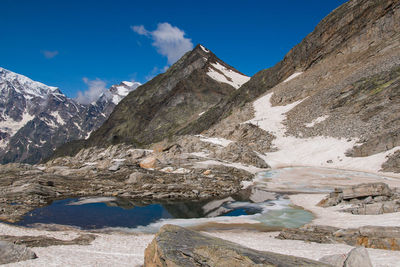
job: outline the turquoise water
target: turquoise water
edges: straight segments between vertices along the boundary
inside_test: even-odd
[[[290,201],[282,199],[257,203],[229,198],[221,200],[214,200],[198,202],[188,202],[156,203],[148,204],[115,198],[102,199],[92,198],[84,198],[82,199],[69,199],[54,201],[51,205],[33,210],[26,215],[17,225],[30,226],[38,223],[47,224],[57,224],[74,226],[84,229],[92,229],[115,228],[133,229],[139,232],[156,232],[163,225],[169,223],[185,226],[198,226],[212,222],[227,224],[241,222],[259,223],[266,226],[277,227],[299,227],[311,221],[313,217],[311,213],[303,210],[290,207]]]

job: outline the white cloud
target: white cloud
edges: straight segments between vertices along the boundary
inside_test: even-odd
[[[156,47],[158,53],[168,58],[168,64],[172,64],[176,62],[185,53],[193,49],[193,44],[191,39],[185,37],[185,32],[177,27],[173,26],[168,23],[159,23],[156,30],[151,32],[145,29],[144,25],[132,26],[131,25],[131,29],[135,32],[141,35],[147,36],[153,40],[153,46]]]
[[[88,89],[85,91],[78,91],[76,99],[77,102],[83,104],[88,104],[93,102],[97,100],[102,93],[108,94],[108,90],[106,87],[106,82],[102,80],[97,78],[94,80],[90,80],[84,76],[83,80],[86,85],[88,85]]]
[[[52,51],[46,50],[42,50],[41,52],[44,56],[45,58],[49,59],[53,58],[59,54],[59,51]]]
[[[131,28],[132,30],[140,35],[143,35],[148,36],[150,33],[145,29],[143,25],[140,25],[136,26],[131,26]]]

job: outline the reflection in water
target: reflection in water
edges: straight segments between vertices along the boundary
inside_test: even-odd
[[[58,224],[76,226],[84,229],[123,228],[130,231],[147,232],[156,232],[163,225],[169,223],[190,227],[198,227],[212,225],[216,228],[222,225],[252,225],[255,230],[268,227],[298,227],[312,220],[312,215],[308,212],[290,207],[290,201],[283,199],[272,200],[256,203],[243,199],[249,197],[248,193],[222,199],[193,202],[150,203],[136,202],[120,198],[107,198],[101,197],[59,200],[46,207],[39,208],[29,213],[17,224],[27,226],[38,223],[51,224]]]

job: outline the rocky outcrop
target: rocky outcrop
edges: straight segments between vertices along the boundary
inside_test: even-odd
[[[71,240],[62,240],[51,237],[43,236],[18,236],[0,235],[0,240],[12,243],[16,245],[22,245],[28,247],[44,247],[60,245],[88,245],[92,243],[95,239],[95,235],[89,234],[83,234],[76,238]]]
[[[217,149],[212,155],[213,157],[230,162],[237,162],[253,166],[260,168],[270,168],[270,166],[255,152],[249,147],[236,142],[233,142],[227,146]]]
[[[386,183],[372,183],[370,184],[362,184],[346,188],[336,188],[334,192],[330,193],[329,196],[320,201],[318,205],[324,207],[335,206],[341,204],[349,204],[353,207],[344,209],[341,211],[350,212],[354,214],[371,215],[396,212],[400,211],[400,192],[396,189],[390,189]]]
[[[180,266],[184,267],[197,266],[271,266],[331,266],[326,264],[308,259],[269,252],[263,252],[247,248],[234,243],[217,238],[201,234],[197,232],[173,225],[167,225],[162,227],[151,243],[148,246],[145,251],[145,261],[144,266],[150,267],[153,266]]]
[[[32,251],[24,246],[20,245],[16,245],[12,243],[4,241],[0,241],[0,264],[5,264],[23,261],[29,260],[37,258],[36,254]]]
[[[388,157],[387,161],[382,165],[382,170],[386,172],[391,172],[400,173],[400,150],[397,151]]]
[[[286,229],[279,234],[277,238],[282,239],[301,240],[310,242],[325,243],[344,243],[353,246],[362,246],[367,248],[371,248],[393,250],[400,250],[400,227],[390,227],[366,226],[354,229],[353,228],[347,229],[342,229],[334,227],[326,226],[311,225],[296,229]]]

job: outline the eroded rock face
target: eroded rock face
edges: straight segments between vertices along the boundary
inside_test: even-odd
[[[173,225],[166,225],[161,228],[159,232],[145,250],[145,262],[144,266],[149,267],[155,266],[160,267],[175,266],[173,267],[183,266],[181,267],[202,266],[276,266],[331,266],[323,263],[303,258],[268,252],[263,252],[247,248],[234,243],[217,238],[201,234],[197,232]]]
[[[38,258],[34,252],[22,245],[16,245],[12,243],[4,241],[0,241],[0,264],[5,264],[22,261]]]
[[[400,250],[400,227],[390,227],[370,226],[366,226],[358,228],[342,229],[334,227],[326,226],[311,225],[296,229],[286,229],[279,234],[277,238],[282,239],[300,240],[321,243],[345,243],[352,246],[362,246],[367,248],[371,248],[393,250]]]

